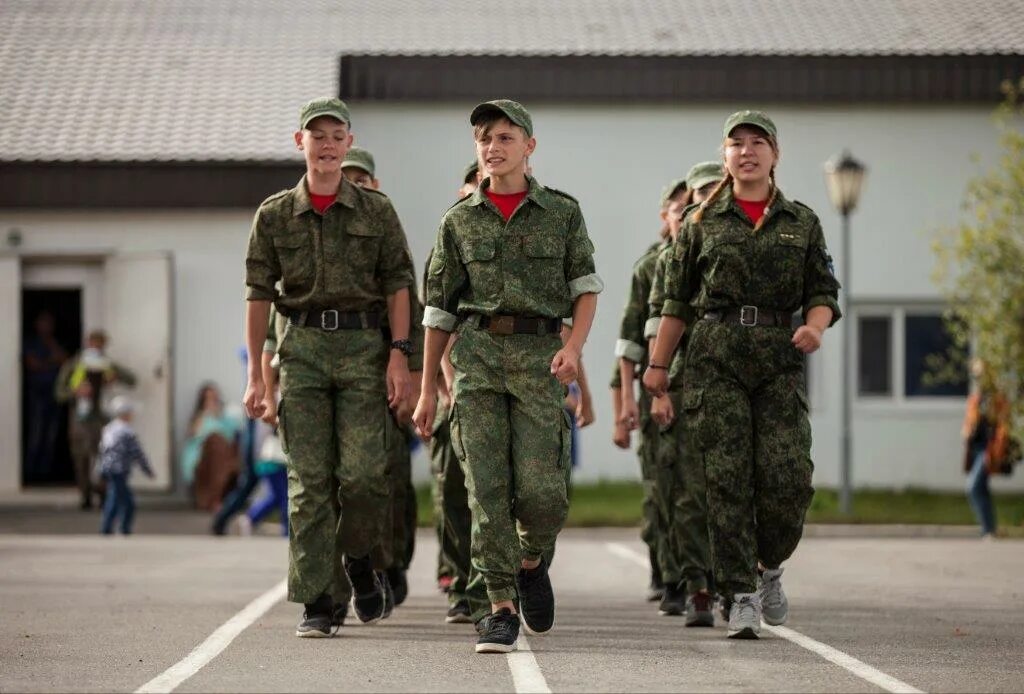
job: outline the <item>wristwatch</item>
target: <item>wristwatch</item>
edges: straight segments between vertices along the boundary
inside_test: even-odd
[[[390,348],[398,350],[407,357],[411,355],[413,350],[411,341],[407,339],[395,340],[390,343]]]

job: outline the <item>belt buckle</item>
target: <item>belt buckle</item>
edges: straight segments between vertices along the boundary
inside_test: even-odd
[[[491,326],[491,331],[496,334],[507,336],[514,334],[514,316],[509,316],[498,316],[492,317],[490,324]]]
[[[339,314],[338,310],[331,309],[329,310],[322,311],[321,316],[321,329],[328,331],[335,331],[339,329],[340,322],[339,319]],[[333,318],[333,323],[327,320],[329,315]]]
[[[758,308],[755,306],[745,305],[740,308],[740,325],[747,327],[752,327],[757,325],[758,317]],[[749,318],[749,320],[747,316],[753,316]]]

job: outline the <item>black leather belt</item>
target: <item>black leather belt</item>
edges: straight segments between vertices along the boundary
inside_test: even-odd
[[[341,311],[332,309],[314,310],[306,312],[294,312],[289,315],[289,323],[294,326],[314,327],[327,331],[369,329],[379,329],[381,322],[380,314],[354,311]]]
[[[792,313],[784,311],[778,311],[770,309],[762,309],[755,306],[745,306],[706,312],[703,317],[706,320],[724,323],[736,323],[748,327],[759,326],[792,327]]]
[[[562,321],[558,318],[525,317],[509,315],[496,315],[492,316],[480,316],[479,327],[494,334],[505,335],[520,334],[543,335],[560,334]]]

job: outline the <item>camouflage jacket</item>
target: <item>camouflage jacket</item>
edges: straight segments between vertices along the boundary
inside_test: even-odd
[[[274,301],[280,312],[287,313],[330,308],[346,311],[386,312],[386,297],[403,288],[414,285],[413,265],[405,236],[395,210],[386,196],[375,191],[361,189],[343,179],[335,202],[321,215],[312,207],[304,176],[295,188],[277,193],[263,202],[256,213],[249,239],[246,261],[246,299]],[[282,288],[279,293],[274,287],[279,279]]]
[[[568,195],[542,186],[530,177],[528,193],[507,222],[485,193],[489,180],[485,179],[477,191],[456,203],[443,217],[427,275],[424,326],[450,331],[454,330],[460,315],[474,314],[491,315],[500,314],[557,318],[570,317],[574,299],[585,293],[599,293],[604,287],[595,270],[592,245],[578,203]]]
[[[753,224],[733,198],[731,190],[727,190],[706,209],[701,223],[693,222],[693,209],[686,216],[678,239],[665,259],[664,298],[660,313],[689,321],[706,311],[752,305],[760,308],[788,312],[807,311],[816,306],[828,306],[833,312],[832,324],[840,318],[838,300],[839,283],[834,276],[821,225],[813,211],[803,204],[787,200],[779,193],[761,229],[754,234]]]
[[[619,359],[623,357],[644,368],[646,362],[647,346],[644,335],[649,312],[649,298],[656,262],[660,251],[666,244],[658,243],[649,247],[633,266],[630,291],[620,324],[620,332],[615,348],[615,356]]]

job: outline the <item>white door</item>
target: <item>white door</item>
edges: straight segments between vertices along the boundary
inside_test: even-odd
[[[172,257],[165,253],[114,255],[105,261],[105,328],[109,337],[108,356],[132,371],[137,379],[135,388],[127,392],[138,405],[134,423],[144,448],[153,466],[156,477],[151,481],[144,474],[133,473],[133,485],[140,489],[169,490],[172,485],[172,368],[171,353]]]
[[[21,486],[21,300],[20,259],[16,256],[0,255],[0,325],[7,327],[0,331],[0,492],[17,492]]]

